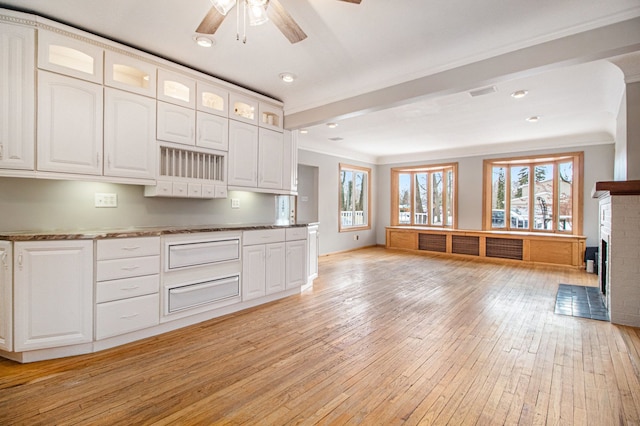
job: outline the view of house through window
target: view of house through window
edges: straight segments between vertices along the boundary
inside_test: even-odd
[[[370,229],[370,169],[351,165],[340,164],[339,181],[339,231],[362,229]]]
[[[409,168],[398,168],[392,169],[392,209],[393,213],[391,221],[393,225],[407,225],[455,227],[455,184],[457,169],[457,163],[451,164],[428,166],[416,166]]]
[[[581,223],[579,208],[579,199],[582,184],[580,179],[581,173],[582,153],[553,156],[485,161],[485,197],[490,197],[490,203],[484,203],[490,206],[491,212],[485,211],[485,229],[492,229],[555,232],[580,233],[575,226]]]

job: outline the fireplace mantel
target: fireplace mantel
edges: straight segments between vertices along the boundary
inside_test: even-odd
[[[640,195],[640,180],[628,180],[626,181],[608,181],[596,182],[591,194],[593,199],[608,195]]]

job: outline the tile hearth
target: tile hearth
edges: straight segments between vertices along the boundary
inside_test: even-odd
[[[563,284],[559,284],[554,314],[558,314],[605,321],[609,321],[609,314],[604,304],[598,287],[593,287]]]

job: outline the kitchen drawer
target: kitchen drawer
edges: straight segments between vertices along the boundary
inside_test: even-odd
[[[167,245],[167,258],[165,266],[166,270],[171,270],[188,267],[198,266],[239,259],[239,240],[235,238],[231,239],[223,240],[196,241],[187,243],[172,243]]]
[[[298,240],[302,240],[307,239],[307,237],[308,231],[306,225],[305,227],[301,227],[287,228],[286,231],[286,239],[287,241]]]
[[[240,283],[239,276],[236,276],[201,282],[183,286],[172,288],[168,290],[168,313],[171,313],[230,298],[240,296]]]
[[[149,327],[159,324],[159,294],[153,294],[116,301],[98,304],[96,308],[96,340],[114,336]]]
[[[160,254],[160,237],[141,237],[139,238],[109,239],[97,240],[97,260],[129,258],[136,256],[148,256]]]
[[[138,277],[98,282],[96,288],[96,302],[101,303],[155,293],[159,292],[159,274]]]
[[[258,230],[252,231],[247,231],[243,232],[243,245],[250,245],[270,243],[277,242],[281,242],[285,241],[285,231],[284,227],[279,229]]]
[[[127,259],[101,260],[97,262],[96,281],[102,281],[156,274],[160,272],[160,256],[147,256],[145,257],[138,257]]]

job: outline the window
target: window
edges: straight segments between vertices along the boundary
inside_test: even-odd
[[[370,205],[371,195],[370,180],[371,170],[367,168],[343,164],[340,164],[339,171],[339,232],[344,231],[366,229],[370,229]]]
[[[418,166],[407,168],[395,168],[391,170],[392,193],[392,210],[391,225],[420,226],[431,226],[455,228],[457,224],[456,211],[456,195],[457,163],[440,165]]]
[[[484,197],[484,229],[516,231],[533,231],[576,234],[582,234],[581,206],[582,202],[582,175],[583,153],[569,153],[550,156],[527,157],[493,160],[485,160]]]

